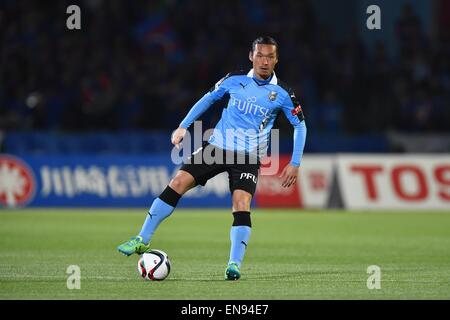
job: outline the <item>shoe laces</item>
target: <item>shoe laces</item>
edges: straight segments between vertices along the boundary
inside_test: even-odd
[[[130,239],[127,243],[127,245],[132,246],[138,244],[140,241],[139,237],[134,237]]]
[[[235,263],[230,263],[229,266],[230,268],[239,270],[239,268],[237,264]]]

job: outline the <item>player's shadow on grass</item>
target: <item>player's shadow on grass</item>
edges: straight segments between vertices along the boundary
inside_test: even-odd
[[[342,276],[343,273],[353,273],[352,271],[332,270],[328,271],[320,270],[300,270],[294,271],[282,272],[283,276],[283,281],[288,281],[296,279],[302,279],[307,277],[314,276],[322,275],[328,277],[323,281],[329,281],[329,276],[333,276],[337,277]],[[237,281],[227,281],[228,282],[255,281],[280,280],[280,275],[276,275],[262,274],[256,275],[248,274],[250,275],[245,275]],[[183,278],[185,277],[169,278],[165,281],[176,281],[178,282],[182,281],[203,282],[225,282],[222,276],[218,275],[207,279],[203,278]]]
[[[342,275],[343,271],[327,271],[311,270],[307,271],[303,270],[298,270],[300,271],[282,272],[283,276],[283,281],[286,281],[294,279],[299,279],[311,276],[323,275],[330,276],[337,276]],[[245,278],[248,280],[280,280],[280,276],[279,274],[277,275],[250,275]],[[350,271],[347,273],[351,273]]]
[[[226,281],[222,278],[220,277],[216,278],[210,279],[201,279],[183,278],[175,278],[166,279],[166,281],[177,282],[183,282],[187,281],[194,282],[222,282]],[[232,282],[234,281],[230,281],[228,282]]]

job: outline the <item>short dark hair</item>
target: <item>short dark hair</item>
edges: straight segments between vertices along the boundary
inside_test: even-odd
[[[252,46],[252,51],[253,53],[256,48],[256,45],[259,44],[275,45],[277,54],[278,57],[278,50],[279,52],[278,44],[275,39],[269,36],[260,36],[253,41]]]

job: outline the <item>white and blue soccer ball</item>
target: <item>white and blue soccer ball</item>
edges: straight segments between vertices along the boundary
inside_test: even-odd
[[[138,262],[138,272],[145,280],[154,281],[160,281],[165,279],[169,275],[171,268],[171,263],[167,254],[160,250],[155,249],[151,249],[151,250],[141,255]]]

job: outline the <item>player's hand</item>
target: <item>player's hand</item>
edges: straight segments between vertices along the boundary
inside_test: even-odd
[[[288,188],[294,184],[297,180],[297,178],[299,167],[294,166],[290,164],[288,164],[283,170],[279,177],[283,179],[282,183],[282,187],[287,188]]]
[[[171,140],[172,144],[174,144],[177,149],[180,149],[180,144],[187,131],[187,129],[180,127],[173,132]]]

